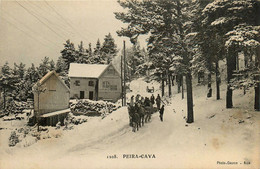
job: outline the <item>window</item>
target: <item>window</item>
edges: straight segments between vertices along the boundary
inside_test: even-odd
[[[110,90],[117,90],[117,85],[110,85]]]
[[[76,80],[74,84],[76,85],[74,86],[80,86],[80,81],[78,80]]]
[[[109,88],[110,85],[108,81],[104,81],[103,84],[103,88]]]
[[[80,99],[84,99],[85,97],[85,92],[84,91],[80,91]]]
[[[94,86],[94,81],[89,81],[89,86]]]

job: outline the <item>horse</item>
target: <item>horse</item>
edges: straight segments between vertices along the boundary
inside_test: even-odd
[[[137,108],[137,113],[139,114],[140,118],[140,123],[141,125],[139,126],[144,126],[144,123],[145,119],[144,121],[145,117],[145,113],[146,115],[145,110],[143,106],[139,104]]]
[[[132,128],[133,124],[132,118],[134,111],[135,111],[133,106],[129,106],[128,104],[127,109],[128,107],[129,119],[129,124]]]
[[[139,130],[140,124],[140,117],[138,113],[134,113],[132,116],[132,122],[133,126],[131,127],[133,127],[132,131],[134,132]]]
[[[135,107],[137,112],[140,116],[140,121],[143,127],[145,121],[145,123],[146,123],[151,120],[151,106],[147,106],[141,105],[139,102]]]
[[[146,123],[150,121],[151,119],[151,106],[147,106],[144,108],[145,112],[145,121]]]
[[[131,106],[128,106],[128,110],[130,123],[130,126],[133,127],[133,130],[131,131],[135,132],[137,130],[138,132],[139,128],[140,126],[141,128],[141,123],[140,116],[136,110],[135,107]]]

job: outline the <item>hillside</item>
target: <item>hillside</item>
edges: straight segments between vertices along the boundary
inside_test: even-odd
[[[137,132],[132,132],[129,123],[128,113],[126,107],[121,108],[104,118],[94,117],[88,118],[88,122],[75,126],[73,130],[50,130],[50,132],[56,132],[60,137],[40,140],[36,143],[28,147],[21,147],[17,146],[13,148],[8,147],[7,143],[4,139],[8,138],[8,133],[4,130],[0,130],[1,146],[1,155],[0,168],[63,168],[162,168],[256,168],[260,166],[260,113],[253,111],[253,90],[250,90],[245,96],[242,91],[236,90],[234,93],[234,109],[225,109],[225,85],[221,85],[221,100],[216,101],[213,93],[213,98],[206,99],[206,86],[194,86],[194,108],[195,122],[187,125],[185,121],[186,113],[186,99],[182,100],[181,95],[176,93],[176,88],[174,87],[174,96],[169,101],[165,108],[164,121],[160,121],[158,112],[152,115],[152,121],[148,123]],[[151,96],[145,92],[147,84],[141,78],[132,82],[130,86],[133,92],[128,94],[128,98],[134,94],[139,93],[143,96]],[[155,97],[159,91],[157,83],[148,85],[154,85],[156,92],[154,93]],[[118,158],[112,158],[114,154]],[[3,125],[2,120],[0,125]]]

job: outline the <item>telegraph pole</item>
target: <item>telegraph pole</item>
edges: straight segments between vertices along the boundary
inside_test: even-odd
[[[121,92],[122,102],[122,106],[124,106],[124,93],[123,80],[123,55],[121,55]]]
[[[124,106],[126,106],[126,59],[125,44],[125,40],[123,41],[123,45],[124,59],[124,87],[123,90],[124,88],[123,94],[124,92]]]

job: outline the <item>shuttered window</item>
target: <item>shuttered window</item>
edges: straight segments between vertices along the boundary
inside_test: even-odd
[[[117,90],[117,85],[110,85],[110,90]]]
[[[81,81],[77,80],[74,82],[75,86],[80,86],[80,82]]]
[[[107,88],[106,89],[110,87],[110,85],[108,81],[104,81],[103,84],[103,88]]]
[[[94,81],[89,81],[89,85],[88,83],[89,86],[94,86]]]

